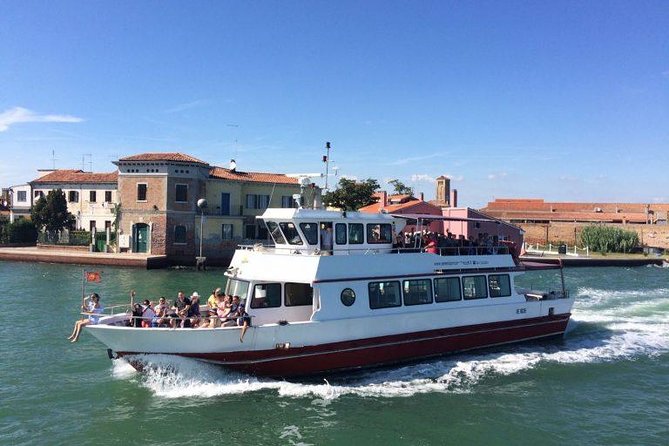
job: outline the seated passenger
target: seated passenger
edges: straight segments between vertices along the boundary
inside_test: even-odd
[[[222,324],[224,327],[235,326],[236,324],[236,318],[240,303],[240,299],[239,296],[233,296],[231,305],[227,316],[224,322],[222,319]]]
[[[211,326],[212,322],[216,320],[218,304],[219,302],[219,297],[223,295],[221,288],[216,288],[207,300],[208,316],[207,325]],[[205,324],[202,325],[205,326]]]
[[[189,298],[185,297],[183,291],[179,291],[177,298],[174,302],[172,309],[175,313],[171,314],[172,318],[171,324],[172,328],[176,328],[177,324],[182,328],[186,327],[190,327],[190,320],[187,318],[191,303]]]
[[[229,295],[225,295],[219,302],[218,306],[217,311],[218,320],[217,325],[222,325],[229,320],[228,319],[231,312],[232,299]]]
[[[88,318],[86,318],[76,321],[72,334],[68,338],[72,343],[77,342],[83,327],[89,324],[97,324],[104,309],[100,303],[100,298],[97,293],[93,293],[88,297],[84,299],[84,303],[81,307],[82,312],[88,314]]]
[[[144,309],[141,304],[138,303],[134,303],[132,307],[132,317],[130,322],[130,326],[137,328],[143,327],[142,326],[142,320]]]
[[[436,243],[434,239],[430,239],[426,245],[425,250],[426,253],[437,254],[438,254],[439,250]]]
[[[151,326],[154,327],[165,327],[168,323],[168,314],[169,308],[166,302],[165,297],[161,296],[158,303],[154,309],[155,313],[155,317],[153,318]]]
[[[189,318],[191,327],[197,327],[201,321],[201,315],[199,305],[199,294],[195,290],[191,296],[190,301],[191,299],[191,305],[187,313],[187,317]]]
[[[240,336],[240,342],[243,342],[243,338],[247,330],[251,325],[251,318],[248,314],[245,309],[245,302],[241,302],[236,313],[237,318],[236,321],[238,327],[239,325],[242,329]]]
[[[148,299],[144,299],[142,307],[142,313],[141,326],[144,328],[150,328],[153,320],[156,314],[151,303]]]

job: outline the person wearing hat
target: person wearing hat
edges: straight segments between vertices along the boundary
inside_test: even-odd
[[[223,294],[220,287],[214,290],[210,296],[207,301],[209,323],[202,326],[207,326],[211,328],[216,327],[215,322],[217,319],[217,314],[218,302],[220,298]]]

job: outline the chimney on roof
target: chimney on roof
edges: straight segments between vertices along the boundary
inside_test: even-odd
[[[424,193],[422,192],[420,192],[419,197],[420,201],[424,201]]]
[[[458,205],[457,200],[458,202],[458,194],[457,189],[451,189],[450,194],[450,206],[456,208]]]
[[[232,160],[231,158],[229,166],[229,170],[232,172],[236,172],[236,162],[233,158]]]
[[[379,191],[378,193],[379,199],[380,209],[382,209],[388,204],[387,199],[387,192],[385,191]]]

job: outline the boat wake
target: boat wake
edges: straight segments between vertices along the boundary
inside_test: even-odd
[[[661,288],[641,291],[608,290],[592,288],[577,289],[576,302],[567,335],[563,341],[536,343],[502,347],[495,351],[465,353],[394,368],[354,373],[319,382],[289,382],[258,378],[224,370],[216,366],[185,358],[156,355],[141,359],[149,365],[139,379],[142,384],[157,396],[167,398],[214,397],[264,391],[274,392],[283,397],[299,398],[303,397],[333,400],[346,395],[355,395],[365,397],[406,397],[424,393],[463,393],[475,391],[477,384],[497,377],[517,374],[553,364],[583,364],[630,360],[642,357],[654,357],[669,352],[669,289]],[[125,360],[115,360],[113,373],[116,378],[125,379],[135,374]]]

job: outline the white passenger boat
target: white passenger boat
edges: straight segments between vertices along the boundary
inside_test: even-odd
[[[104,316],[97,325],[90,325],[85,328],[109,348],[110,355],[131,356],[131,363],[139,368],[146,354],[176,355],[193,358],[251,374],[278,377],[327,374],[333,372],[412,361],[458,351],[563,335],[570,317],[573,299],[565,289],[541,292],[517,289],[513,280],[527,269],[501,248],[456,248],[433,255],[416,249],[393,249],[393,235],[402,230],[406,221],[400,216],[305,209],[268,209],[262,216],[274,242],[273,246],[248,246],[238,248],[226,273],[226,294],[241,296],[253,323],[240,343],[240,327],[204,328],[135,328],[126,326],[130,314]],[[322,227],[332,228],[333,247],[323,246]]]

